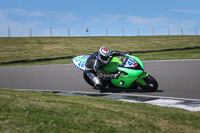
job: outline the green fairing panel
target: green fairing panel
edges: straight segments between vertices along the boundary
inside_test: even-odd
[[[119,70],[124,72],[128,73],[130,78],[132,78],[140,76],[144,71],[140,70],[136,70],[122,67],[118,67]]]
[[[102,68],[103,73],[107,74],[112,73],[118,71],[122,71],[128,73],[128,75],[122,74],[121,75],[118,79],[112,79],[111,81],[115,86],[125,88],[129,88],[134,81],[136,80],[142,84],[144,85],[146,84],[142,78],[146,77],[149,74],[141,70],[136,70],[128,68],[120,67],[118,66],[122,65],[122,61],[117,58],[118,57],[113,57],[112,61],[108,64],[104,65],[103,70]],[[144,70],[144,66],[142,61],[137,57],[129,55],[125,55],[128,57],[130,57],[137,61],[141,66]],[[124,81],[124,84],[122,85],[120,85],[121,80],[122,81]]]
[[[120,58],[114,57],[113,58],[111,61],[112,62],[117,62],[119,64],[117,65],[122,65],[122,61],[120,60],[118,59]]]
[[[123,74],[117,79],[112,79],[111,81],[115,86],[125,88],[129,88],[135,80],[143,85],[147,85],[146,84],[143,79],[143,78],[148,76],[148,73],[143,71],[141,71],[135,72],[137,71],[133,72],[137,74],[130,74],[129,72],[129,75],[123,75]],[[121,80],[122,81],[124,81],[124,84],[122,85],[120,85]],[[137,76],[138,75],[140,76]]]
[[[109,64],[104,65],[102,69],[103,73],[108,74],[118,71],[118,66],[122,64],[122,60],[121,62],[117,57],[113,57],[113,58]]]
[[[84,58],[76,58],[78,57],[74,58],[74,60],[85,62],[88,60]]]
[[[121,74],[121,75],[118,79],[114,79],[110,81],[115,85],[119,87],[125,88],[129,88],[134,81],[138,78],[138,76],[142,75],[144,72],[141,70],[136,70],[120,67],[118,67],[119,70],[125,72],[129,74],[130,75]],[[120,85],[121,80],[122,81],[124,81],[124,84],[122,85]]]
[[[118,79],[114,79],[110,81],[115,85],[115,86],[123,88],[129,88],[133,82],[133,81],[137,79],[137,77],[133,78],[123,77],[125,76],[121,77]],[[120,83],[122,80],[125,81],[123,85],[120,85]]]
[[[148,75],[148,73],[147,72],[143,72],[138,78],[137,81],[143,85],[148,85],[144,82],[143,78],[147,77]]]

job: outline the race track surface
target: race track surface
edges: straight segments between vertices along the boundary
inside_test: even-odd
[[[97,90],[95,90],[85,82],[82,76],[82,71],[76,67],[72,64],[68,64],[64,65],[55,65],[33,66],[11,67],[0,67],[0,88],[19,89],[31,89],[42,90],[73,91],[96,92],[100,92]],[[172,97],[183,98],[196,99],[200,99],[200,60],[176,60],[172,61],[144,61],[145,69],[148,73],[152,75],[157,80],[159,84],[159,89],[155,92],[145,92],[140,89],[135,90],[110,88],[105,92],[100,93],[119,93],[145,95],[159,96]]]

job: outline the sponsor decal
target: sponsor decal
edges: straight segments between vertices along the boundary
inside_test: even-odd
[[[136,61],[131,58],[129,58],[126,63],[125,66],[126,67],[136,67],[138,64]]]

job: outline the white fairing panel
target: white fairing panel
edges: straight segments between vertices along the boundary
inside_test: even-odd
[[[85,64],[87,60],[89,57],[89,55],[81,55],[83,56],[78,56],[72,59],[73,62],[75,66],[76,66],[82,70],[85,71],[86,67],[85,69]]]
[[[130,68],[135,67],[137,66],[137,62],[133,59],[129,57],[124,66],[125,67],[132,67]]]

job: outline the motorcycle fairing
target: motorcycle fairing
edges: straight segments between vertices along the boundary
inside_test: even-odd
[[[143,84],[146,84],[144,83],[142,78],[143,78],[145,72],[142,70],[136,70],[128,68],[122,67],[118,67],[119,71],[122,71],[127,73],[129,75],[123,74],[122,73],[118,79],[112,79],[111,82],[115,85],[119,87],[125,88],[129,88],[135,80]],[[124,84],[120,84],[121,81],[124,81]]]
[[[85,71],[86,67],[85,69],[85,64],[90,55],[81,55],[83,56],[78,56],[73,58],[72,60],[75,66],[76,66],[80,69],[84,71]]]
[[[138,64],[134,59],[129,57],[124,66],[124,67],[128,68],[131,67],[129,68],[136,67],[138,66]]]
[[[143,71],[144,66],[140,59],[134,56],[127,55],[128,59],[126,60],[125,65],[122,65],[122,61],[118,59],[120,58],[114,57],[111,61],[111,62],[103,67],[103,72],[107,74],[118,71],[125,72],[125,73],[122,73],[118,79],[112,79],[111,81],[115,86],[125,88],[129,88],[135,80],[138,82],[139,82],[144,85],[146,84],[143,80],[142,78],[146,76],[146,72]],[[121,81],[124,81],[124,84],[120,84]],[[141,69],[136,69],[134,68],[138,67]],[[126,72],[128,74],[125,74]]]

